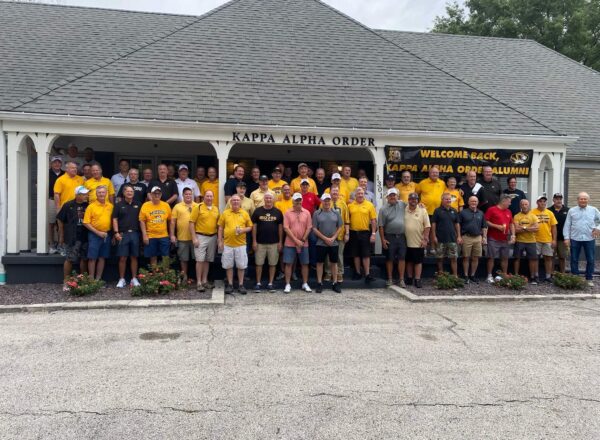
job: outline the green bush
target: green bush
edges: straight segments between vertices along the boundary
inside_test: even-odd
[[[499,273],[494,282],[495,286],[501,287],[512,290],[524,290],[528,282],[527,278],[523,276],[519,275],[513,275],[507,274]]]
[[[180,278],[176,270],[170,268],[171,260],[166,256],[158,265],[151,266],[148,270],[141,268],[137,277],[140,283],[140,286],[134,287],[131,292],[132,296],[154,295],[167,294],[179,288]]]
[[[443,290],[447,290],[460,288],[464,288],[464,280],[454,275],[450,274],[446,272],[438,272],[435,276],[434,284],[437,289]]]
[[[557,272],[554,272],[552,276],[554,285],[562,289],[571,290],[581,290],[586,289],[587,285],[586,281],[582,278],[576,275]]]
[[[68,288],[68,292],[72,295],[77,296],[82,296],[91,295],[95,293],[99,290],[105,285],[104,281],[100,280],[96,280],[90,277],[87,273],[77,275],[74,271],[71,276],[66,279],[64,285]]]

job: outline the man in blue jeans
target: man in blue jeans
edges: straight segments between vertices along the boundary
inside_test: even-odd
[[[572,274],[579,275],[579,258],[582,247],[583,248],[586,260],[586,279],[591,288],[593,285],[593,278],[595,259],[595,240],[600,238],[600,211],[589,204],[589,195],[582,191],[578,196],[578,206],[569,209],[566,219],[563,231],[566,246],[571,248],[570,265]]]

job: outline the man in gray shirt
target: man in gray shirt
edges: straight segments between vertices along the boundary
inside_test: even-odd
[[[397,263],[399,278],[399,286],[404,288],[406,285],[404,280],[406,251],[405,224],[404,224],[406,204],[398,198],[398,190],[395,188],[388,189],[386,199],[387,203],[380,209],[378,219],[379,232],[383,248],[386,258],[386,265],[387,277],[386,286],[390,287],[393,283],[393,263]]]
[[[317,238],[316,248],[317,250],[317,263],[316,265],[318,286],[317,284],[316,293],[321,293],[323,288],[322,282],[324,262],[327,256],[329,257],[331,274],[332,274],[332,288],[336,293],[341,293],[341,289],[337,280],[338,244],[337,238],[344,225],[340,215],[337,211],[332,209],[331,195],[325,192],[321,197],[321,208],[315,212],[312,219],[313,223],[313,231]]]

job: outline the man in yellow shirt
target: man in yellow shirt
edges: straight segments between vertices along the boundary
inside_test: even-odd
[[[96,200],[95,199],[96,188],[99,186],[106,186],[108,190],[108,200],[112,203],[114,203],[115,191],[112,182],[107,178],[102,176],[102,169],[100,165],[95,164],[91,167],[92,177],[85,181],[84,186],[90,190],[89,197],[90,195],[90,203]]]
[[[538,261],[536,245],[536,234],[539,228],[539,222],[537,217],[530,210],[530,204],[528,200],[524,199],[520,203],[521,212],[516,215],[513,220],[515,228],[516,241],[514,247],[514,270],[515,274],[519,274],[520,266],[520,260],[524,254],[529,261],[530,281],[532,285],[537,285],[539,281],[537,278],[538,270]]]
[[[219,213],[218,207],[214,205],[214,194],[209,189],[204,195],[203,203],[193,208],[190,218],[189,228],[194,246],[194,252],[196,263],[197,290],[203,292],[207,289],[211,289],[215,286],[208,282],[208,276],[210,263],[214,262],[217,246],[217,237]]]
[[[301,183],[303,179],[308,180],[309,184],[308,192],[312,192],[317,195],[317,189],[316,184],[314,180],[308,176],[308,171],[309,169],[307,163],[299,163],[298,168],[299,176],[292,180],[290,184],[292,193],[301,193]]]
[[[241,202],[241,208],[249,214],[251,217],[255,208],[253,201],[245,195],[247,188],[246,182],[242,181],[237,183],[236,188],[236,192]],[[225,206],[225,210],[232,208],[229,200]]]
[[[54,196],[54,201],[56,208],[56,212],[58,213],[64,204],[69,201],[74,200],[76,196],[75,192],[78,187],[84,185],[84,180],[82,176],[77,175],[77,163],[70,161],[66,165],[66,171],[64,174],[57,178],[53,188]],[[64,224],[59,220],[57,220],[58,228],[58,237],[64,237]],[[59,243],[58,249],[63,255],[64,251],[64,245]]]
[[[287,184],[287,182],[281,179],[282,174],[282,170],[277,167],[272,170],[272,179],[268,183],[268,187],[275,195],[275,202],[281,200],[282,196],[282,191],[283,185]]]
[[[264,206],[264,198],[265,194],[270,193],[275,197],[275,195],[269,188],[269,178],[265,175],[259,175],[259,188],[255,190],[250,194],[250,198],[254,204],[254,209]]]
[[[343,223],[344,227],[337,237],[338,245],[338,268],[337,279],[338,283],[343,282],[344,264],[344,252],[345,246],[349,239],[349,226],[350,222],[349,215],[348,206],[340,196],[338,188],[335,188],[330,191],[332,202],[332,209],[339,213]],[[327,257],[325,264],[325,272],[324,281],[331,281],[331,272],[329,268],[329,261]]]
[[[230,199],[231,209],[225,210],[218,220],[218,245],[219,249],[222,253],[222,267],[226,270],[227,284],[225,288],[225,294],[233,294],[233,268],[235,264],[237,270],[238,286],[238,293],[245,295],[247,292],[243,284],[244,276],[244,272],[248,264],[248,258],[246,246],[246,236],[252,229],[253,224],[249,215],[246,211],[241,208],[241,198],[237,195],[233,195]]]
[[[113,205],[107,201],[107,187],[103,185],[96,188],[96,196],[95,201],[89,204],[84,215],[83,224],[88,230],[88,272],[91,278],[101,279],[105,264],[105,259],[110,256],[111,242],[110,233],[111,229]]]
[[[536,247],[538,257],[542,256],[544,260],[545,278],[545,282],[552,282],[553,262],[554,251],[557,246],[557,226],[558,222],[553,212],[547,209],[547,197],[543,195],[538,197],[536,201],[537,207],[531,211],[538,219],[539,224],[539,228],[536,234]]]
[[[397,184],[395,186],[399,193],[399,200],[405,202],[403,203],[408,203],[408,196],[412,193],[417,192],[417,184],[412,181],[412,176],[409,170],[403,170],[401,174],[401,181]]]
[[[189,227],[191,211],[199,204],[194,202],[193,188],[185,187],[182,191],[183,200],[174,206],[172,210],[172,215],[169,226],[171,243],[177,244],[177,255],[180,262],[181,274],[184,283],[187,283],[188,265],[189,260],[193,257],[193,250],[192,235]]]
[[[354,263],[355,273],[352,280],[358,280],[362,278],[361,273],[361,261],[365,277],[365,282],[370,283],[375,279],[370,274],[370,264],[371,246],[375,243],[377,227],[377,214],[374,205],[365,198],[364,189],[358,188],[355,192],[355,200],[348,205],[349,217],[350,222],[349,227],[349,241],[354,259]]]
[[[448,177],[446,182],[447,188],[446,193],[450,194],[451,198],[451,207],[455,209],[458,212],[462,211],[465,204],[462,195],[461,191],[457,187],[457,179],[453,176]]]
[[[280,210],[283,214],[293,207],[293,203],[291,189],[290,185],[284,184],[282,187],[282,196],[280,200],[275,203],[275,207]]]
[[[219,187],[219,180],[217,177],[217,171],[215,167],[209,167],[207,172],[208,178],[202,184],[200,189],[202,197],[207,191],[211,191],[213,194],[213,200],[216,205],[218,205]]]
[[[165,257],[169,255],[170,245],[168,230],[168,226],[172,213],[169,204],[161,200],[162,194],[162,189],[158,186],[151,187],[150,200],[142,205],[139,216],[140,225],[144,246],[144,256],[150,259],[151,265],[156,265],[158,256]]]
[[[347,204],[350,200],[350,194],[347,190],[346,186],[342,184],[342,179],[340,173],[334,173],[331,178],[331,186],[325,190],[325,193],[331,193],[332,188],[338,188],[339,198]]]
[[[344,165],[342,168],[342,178],[340,184],[341,188],[349,195],[353,193],[358,187],[359,183],[357,179],[351,176],[352,170],[349,165]]]
[[[436,208],[440,207],[443,193],[446,191],[446,185],[444,181],[439,178],[439,168],[436,166],[432,166],[429,171],[429,177],[421,181],[417,186],[416,194],[419,194],[421,203],[425,206],[429,216],[431,217]]]

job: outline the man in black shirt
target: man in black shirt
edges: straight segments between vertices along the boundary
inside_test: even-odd
[[[473,196],[477,196],[480,205],[484,204],[483,196],[482,185],[477,182],[477,175],[475,171],[469,171],[466,175],[466,181],[460,185],[459,189],[461,193],[466,207],[468,204],[468,200]]]
[[[319,198],[322,196],[326,189],[330,187],[331,186],[330,181],[329,181],[325,178],[326,176],[325,170],[322,168],[317,168],[315,172],[315,182],[317,189],[317,194]]]
[[[261,292],[261,284],[262,270],[266,257],[268,257],[269,271],[269,278],[267,289],[271,292],[275,292],[273,282],[283,241],[283,215],[280,210],[274,207],[274,198],[272,192],[267,192],[264,196],[264,206],[255,209],[251,218],[253,224],[252,233],[252,237],[253,249],[255,253],[256,277],[255,292]]]
[[[228,202],[231,197],[237,193],[237,184],[243,181],[245,173],[244,167],[238,164],[234,169],[233,177],[228,179],[227,180],[224,186],[225,196],[225,202]]]
[[[132,288],[140,285],[137,279],[138,259],[140,246],[139,227],[139,214],[142,204],[134,199],[134,190],[133,185],[127,183],[121,186],[123,199],[115,204],[112,215],[112,226],[114,233],[114,237],[117,242],[117,255],[119,258],[119,280],[116,288],[124,288],[126,285],[125,275],[127,258],[130,257],[130,266],[132,278],[131,283]]]
[[[258,189],[260,185],[260,180],[261,172],[259,168],[259,167],[254,166],[251,170],[251,174],[250,179],[247,183],[247,193],[248,195],[252,194],[252,192]]]
[[[168,177],[168,167],[164,164],[160,164],[158,167],[158,178],[152,181],[151,182],[149,188],[157,186],[161,189],[161,200],[167,202],[172,208],[177,201],[179,193],[176,181]],[[149,200],[150,193],[148,193],[148,198]]]
[[[457,267],[458,245],[462,244],[461,234],[458,219],[458,213],[455,209],[451,207],[452,197],[449,193],[442,194],[442,202],[440,207],[436,208],[433,214],[431,222],[431,235],[433,239],[433,245],[436,250],[437,264],[438,272],[443,272],[443,258],[447,257],[450,261],[451,270],[453,275],[457,276]]]
[[[489,207],[497,205],[500,200],[501,190],[501,186],[498,180],[493,175],[493,171],[491,166],[485,166],[483,169],[482,177],[479,182],[483,188],[478,192],[482,195],[483,203],[480,199],[480,208],[484,213]]]
[[[517,188],[517,181],[516,177],[512,176],[507,179],[508,188],[503,191],[503,193],[508,195],[511,199],[511,204],[509,208],[514,218],[521,210],[520,205],[521,200],[527,199],[525,193]]]
[[[67,202],[63,205],[56,217],[64,226],[60,229],[63,236],[59,238],[65,245],[66,258],[63,265],[63,271],[65,280],[70,275],[73,269],[73,264],[80,264],[80,273],[84,273],[87,268],[87,260],[88,234],[83,225],[84,214],[88,206],[88,196],[89,190],[83,186],[78,186],[75,191],[75,199]],[[68,291],[68,288],[64,285],[63,290]]]
[[[557,242],[556,255],[558,258],[560,272],[564,274],[565,268],[565,263],[567,255],[567,249],[564,242],[564,235],[563,230],[569,208],[563,205],[563,197],[562,193],[555,193],[553,197],[553,204],[549,209],[554,215],[558,223],[556,226],[557,230]]]
[[[54,239],[58,232],[56,221],[56,205],[54,199],[54,186],[57,179],[66,172],[61,169],[62,165],[62,158],[59,156],[53,156],[51,159],[49,174],[48,203],[47,202],[48,222],[48,237],[49,253],[54,255],[57,251],[55,243],[59,240]]]
[[[133,187],[134,193],[133,200],[141,205],[147,200],[148,188],[143,182],[139,181],[139,170],[136,168],[131,168],[128,175],[129,181],[128,183]],[[119,201],[123,200],[123,186],[122,184],[117,195],[117,200]]]

